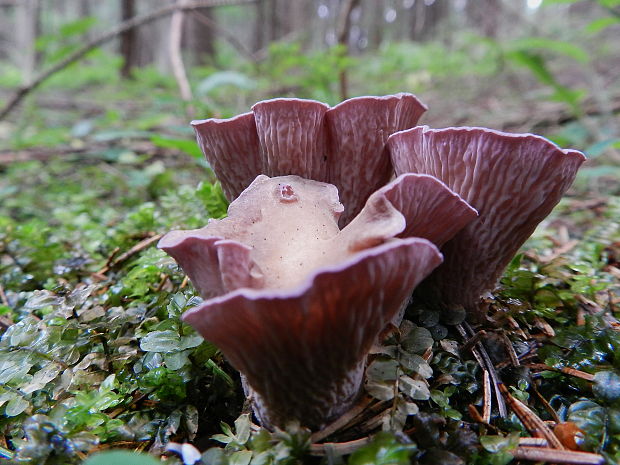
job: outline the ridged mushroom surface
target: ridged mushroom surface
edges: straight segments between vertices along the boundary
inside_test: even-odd
[[[345,225],[360,211],[369,195],[389,181],[393,171],[385,146],[388,137],[392,133],[415,126],[426,108],[414,95],[402,93],[379,97],[358,97],[347,100],[332,108],[319,101],[281,98],[259,102],[252,107],[252,111],[229,119],[212,119],[192,121],[198,143],[219,180],[228,199],[233,200],[260,174],[271,176],[295,175],[336,185],[345,208],[339,224]]]
[[[315,430],[349,409],[360,391],[367,353],[388,322],[392,321],[407,302],[415,286],[441,262],[441,255],[435,245],[423,238],[396,238],[407,230],[414,232],[417,223],[428,239],[446,240],[475,217],[476,212],[442,183],[428,176],[418,175],[401,176],[372,195],[358,216],[341,231],[337,225],[342,209],[335,186],[292,176],[270,178],[261,174],[230,206],[228,218],[210,221],[206,228],[190,231],[172,231],[158,244],[181,265],[206,301],[182,317],[207,339],[215,343],[229,360],[246,378],[252,393],[256,415],[266,426],[281,426],[293,418]],[[427,212],[441,213],[439,205],[455,219],[448,227],[439,222],[435,231],[428,226]],[[420,198],[419,208],[411,208],[414,198]]]
[[[442,181],[478,211],[479,215],[442,247],[445,261],[423,284],[419,290],[433,301],[440,301],[447,305],[462,304],[475,314],[481,295],[494,288],[503,271],[520,247],[533,232],[536,227],[551,211],[574,180],[577,170],[586,158],[582,153],[572,150],[563,150],[544,138],[529,134],[509,134],[482,128],[459,128],[431,129],[421,126],[392,135],[387,144],[396,173],[425,173]]]

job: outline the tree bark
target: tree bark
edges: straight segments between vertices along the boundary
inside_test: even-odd
[[[18,7],[17,14],[17,61],[20,65],[23,78],[22,82],[25,84],[31,82],[36,66],[37,58],[35,44],[40,28],[40,0],[22,0]]]
[[[413,22],[410,29],[410,39],[416,41],[428,40],[432,35],[441,21],[449,10],[447,0],[436,0],[432,3],[428,4],[422,1],[416,1],[414,8]]]
[[[478,30],[482,31],[483,35],[487,37],[493,38],[497,37],[497,33],[502,12],[502,2],[495,0],[477,0],[467,2],[465,11],[469,22]]]
[[[215,54],[215,27],[208,27],[198,19],[198,16],[202,17],[205,21],[217,26],[216,14],[214,10],[210,8],[195,10],[195,14],[189,15],[185,18],[185,26],[183,32],[183,44],[187,50],[191,51],[192,64],[204,65],[210,62]]]
[[[266,44],[265,45],[266,32],[265,28],[266,24],[266,13],[265,9],[266,1],[264,0],[258,0],[255,5],[255,9],[254,36],[254,43],[252,47],[252,52],[255,53],[264,48]]]
[[[173,73],[179,87],[181,98],[187,102],[191,101],[192,95],[191,89],[185,69],[181,52],[181,45],[185,12],[181,10],[177,10],[172,15],[170,23],[169,55]],[[181,7],[187,4],[187,0],[177,0],[177,4]]]
[[[382,0],[367,0],[363,7],[363,12],[364,16],[369,18],[368,26],[368,42],[369,48],[374,50],[380,47],[383,41],[384,25],[384,19],[383,12],[385,8],[385,2]]]
[[[132,70],[136,65],[137,30],[133,28],[122,33],[120,37],[120,53],[123,58],[123,65],[121,69],[121,76],[126,79],[131,77]],[[134,17],[136,13],[136,9],[135,0],[121,0],[121,22],[127,21]]]

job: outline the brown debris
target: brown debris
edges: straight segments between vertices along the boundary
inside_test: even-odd
[[[559,464],[597,465],[602,464],[606,461],[603,456],[597,454],[554,449],[550,448],[539,447],[519,446],[512,453],[516,459]]]
[[[584,432],[573,422],[558,422],[554,428],[554,433],[560,440],[565,447],[571,450],[579,450],[580,448],[578,442],[584,439]]]
[[[507,405],[512,409],[529,433],[536,437],[546,439],[552,447],[563,450],[565,448],[557,437],[544,421],[543,421],[527,406],[510,394],[508,390],[504,384],[500,384],[499,388],[506,401]]]
[[[114,251],[105,266],[95,273],[93,274],[96,276],[104,276],[108,271],[126,261],[136,254],[146,249],[163,237],[163,234],[159,234],[149,233],[149,236],[136,244],[128,250],[114,259],[111,258],[116,254],[117,250]]]
[[[310,455],[315,456],[323,456],[331,454],[339,456],[351,454],[371,441],[370,437],[364,437],[352,441],[340,443],[335,443],[313,444],[310,447]]]
[[[557,368],[541,363],[534,363],[532,364],[528,364],[527,366],[532,369],[553,371],[558,372],[565,374],[583,379],[591,382],[594,381],[594,375],[582,371],[567,367]]]

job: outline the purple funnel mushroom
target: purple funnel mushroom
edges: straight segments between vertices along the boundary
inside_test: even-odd
[[[389,181],[393,171],[385,146],[388,136],[395,132],[413,127],[427,108],[414,95],[402,93],[383,97],[358,97],[347,100],[332,108],[319,101],[281,98],[259,102],[252,107],[252,111],[229,119],[210,119],[191,122],[197,135],[198,143],[220,182],[228,200],[232,201],[260,174],[271,176],[294,175],[336,185],[345,208],[339,224],[345,225],[360,211],[369,195]]]
[[[404,175],[373,194],[357,217],[340,231],[337,221],[343,210],[335,186],[294,176],[270,178],[261,174],[230,206],[227,219],[212,220],[203,229],[170,232],[159,243],[185,270],[205,302],[184,314],[183,319],[197,329],[204,338],[216,344],[234,367],[242,373],[257,416],[265,426],[284,426],[289,420],[299,420],[302,425],[317,429],[347,411],[360,393],[367,354],[380,333],[390,321],[395,320],[417,284],[443,260],[437,248],[428,239],[395,236],[417,234],[444,242],[476,216],[476,212],[441,182],[426,175]],[[452,221],[428,222],[427,212],[451,217]],[[414,198],[419,198],[419,205],[412,208]]]
[[[529,134],[510,134],[482,128],[458,128],[432,129],[423,126],[393,134],[387,143],[396,173],[425,173],[440,179],[478,211],[479,217],[471,222],[441,248],[446,260],[419,288],[417,292],[449,306],[461,304],[476,317],[481,296],[494,288],[505,267],[541,221],[548,215],[574,180],[577,170],[586,158],[582,153],[572,150],[563,150],[544,138]]]

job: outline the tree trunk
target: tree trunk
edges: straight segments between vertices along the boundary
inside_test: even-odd
[[[485,37],[496,38],[499,25],[499,20],[502,14],[502,2],[495,0],[476,0],[476,1],[467,1],[465,12],[470,24],[476,29],[482,32]]]
[[[193,64],[203,65],[209,63],[212,59],[215,53],[215,34],[213,28],[209,27],[199,20],[200,16],[207,22],[216,24],[216,18],[215,11],[210,8],[203,8],[193,12],[186,17],[184,31],[183,41],[184,49],[191,51],[192,59]]]
[[[279,23],[278,4],[278,0],[266,0],[267,14],[269,19],[268,40],[270,42],[277,40],[279,37],[278,31],[279,29]]]
[[[266,23],[265,0],[257,0],[255,7],[255,18],[253,36],[254,34],[254,41],[252,48],[252,52],[256,53],[257,51],[262,50],[265,46],[265,39],[266,35],[265,27]]]
[[[363,6],[363,13],[364,17],[368,17],[368,42],[369,48],[374,50],[381,46],[383,40],[384,26],[384,16],[385,4],[383,0],[367,0]]]
[[[30,82],[33,76],[36,65],[37,59],[35,44],[40,28],[40,0],[22,0],[17,9],[17,33],[16,62],[18,62],[22,72],[23,79],[23,83],[26,84]]]
[[[435,0],[431,3],[422,1],[415,1],[413,20],[410,30],[410,39],[416,41],[428,40],[436,30],[437,26],[448,12],[448,2],[445,0]]]
[[[136,29],[133,28],[120,35],[120,52],[124,61],[121,70],[121,76],[126,79],[131,77],[131,72],[136,64],[136,56],[137,34]],[[125,21],[130,19],[136,15],[135,0],[121,0],[121,21]]]

